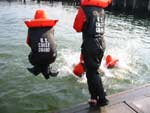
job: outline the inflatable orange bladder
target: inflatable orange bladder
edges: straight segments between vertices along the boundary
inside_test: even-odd
[[[112,68],[117,65],[117,64],[119,60],[117,59],[112,58],[112,56],[111,55],[107,55],[106,58],[106,64],[107,68]]]
[[[47,14],[44,10],[40,9],[38,10],[36,10],[36,12],[34,16],[34,19],[33,20],[29,20],[25,21],[25,23],[28,28],[39,27],[51,27],[55,26],[58,21],[59,20],[48,19]]]
[[[85,71],[82,63],[79,63],[74,67],[73,72],[74,74],[79,77],[83,77],[81,76],[83,75]]]
[[[81,6],[96,6],[101,8],[105,8],[109,6],[112,2],[112,0],[81,0]]]
[[[82,54],[80,54],[80,62],[76,65],[75,66],[73,70],[73,72],[76,76],[81,77],[82,77],[82,76],[84,73],[85,72],[84,67],[84,62]]]

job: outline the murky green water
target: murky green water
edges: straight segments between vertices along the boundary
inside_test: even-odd
[[[60,2],[54,3],[53,5],[48,2],[43,2],[39,4],[32,2],[28,1],[24,4],[20,2],[7,2],[1,1],[0,4],[0,113],[48,113],[52,111],[63,109],[63,108],[84,102],[89,98],[89,94],[87,89],[86,78],[79,79],[75,78],[72,74],[71,70],[73,64],[78,62],[80,52],[81,38],[81,34],[74,31],[72,27],[74,18],[77,10],[76,8],[72,6],[64,5]],[[106,33],[105,35],[107,48],[105,54],[105,55],[110,54],[119,59],[119,63],[118,67],[109,70],[105,68],[104,63],[104,58],[102,63],[101,68],[104,72],[103,77],[103,82],[108,95],[136,87],[150,82],[150,55],[149,57],[150,52],[150,21],[146,19],[138,19],[131,16],[115,15],[107,12],[106,23]],[[58,68],[60,72],[58,77],[45,80],[42,75],[36,77],[29,73],[25,68],[31,66],[28,61],[27,57],[30,50],[30,48],[25,44],[27,29],[24,23],[25,20],[33,18],[35,10],[40,8],[46,10],[50,18],[56,18],[60,20],[55,28],[55,35],[58,47],[58,57],[54,66]]]

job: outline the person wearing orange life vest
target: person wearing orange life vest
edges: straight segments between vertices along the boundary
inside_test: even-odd
[[[49,76],[57,76],[58,72],[59,71],[54,70],[50,67],[48,66],[52,63],[56,61],[55,60],[57,56],[56,43],[54,39],[54,27],[56,24],[58,20],[55,20],[47,19],[47,15],[45,11],[43,10],[37,10],[35,14],[34,19],[32,20],[25,21],[25,23],[28,28],[28,34],[26,42],[29,46],[31,49],[31,51],[28,57],[30,62],[33,66],[32,68],[27,68],[29,72],[30,72],[35,75],[37,75],[41,73],[44,75],[45,79],[49,79]]]
[[[105,94],[101,78],[100,77],[98,71],[98,69],[100,65],[104,54],[105,48],[104,34],[105,20],[105,15],[104,8],[105,8],[113,1],[109,0],[81,0],[80,3],[80,7],[75,18],[73,28],[78,32],[82,32],[82,36],[83,40],[81,47],[81,53],[83,56],[83,57],[87,80],[89,92],[91,96],[89,103],[90,107],[97,107],[104,106],[108,104],[108,100],[106,98],[106,94]]]

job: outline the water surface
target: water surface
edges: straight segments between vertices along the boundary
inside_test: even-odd
[[[76,33],[72,28],[74,19],[77,9],[73,6],[68,5],[64,5],[60,2],[53,3],[45,2],[38,3],[28,1],[24,4],[20,2],[9,2],[1,1],[0,4],[0,113],[48,113],[52,111],[63,109],[63,108],[84,102],[89,98],[85,76],[81,79],[74,77],[71,70],[73,65],[79,61],[80,48],[81,42],[81,33]],[[136,18],[131,15],[127,16],[123,15],[117,15],[107,12],[106,21],[106,30],[105,37],[107,46],[104,58],[102,64],[100,68],[103,72],[101,72],[102,77],[105,88],[107,91],[108,95],[112,94],[136,87],[144,84],[149,83],[150,79],[150,55],[149,57],[150,49],[150,40],[149,42],[150,34],[150,21],[147,19],[142,19]],[[57,42],[58,52],[58,56],[56,61],[54,67],[58,68],[60,72],[58,77],[45,80],[42,75],[36,77],[27,71],[25,67],[31,67],[28,61],[28,56],[30,49],[26,44],[27,27],[25,26],[24,21],[28,19],[32,19],[34,16],[34,14],[37,9],[44,9],[48,14],[49,18],[55,19],[59,19],[59,21],[55,28],[55,37]],[[104,66],[105,60],[105,56],[109,54],[119,59],[119,63],[117,67],[112,69],[108,69]]]

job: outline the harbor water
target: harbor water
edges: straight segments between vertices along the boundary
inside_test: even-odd
[[[38,5],[36,1],[27,1],[26,4],[19,1],[10,2],[6,1],[0,1],[0,113],[48,113],[59,110],[87,101],[89,97],[89,93],[87,87],[86,79],[85,75],[81,78],[76,78],[72,72],[73,65],[79,62],[80,51],[80,47],[82,42],[81,33],[76,33],[73,27],[73,22],[77,11],[77,7],[60,2],[42,2]],[[150,82],[150,39],[150,20],[145,18],[138,18],[131,15],[116,14],[111,12],[106,11],[106,26],[105,31],[106,49],[105,53],[100,69],[100,74],[101,74],[104,86],[108,95],[110,95],[146,84]],[[37,9],[44,9],[47,13],[49,18],[54,19],[59,19],[59,21],[55,27],[55,39],[57,43],[58,56],[55,63],[52,64],[55,68],[59,70],[59,75],[56,77],[52,77],[46,81],[42,75],[35,76],[28,72],[26,68],[28,67],[32,67],[28,60],[28,56],[30,49],[26,43],[27,32],[27,28],[24,23],[25,20],[34,18],[34,14]],[[105,65],[105,57],[109,54],[114,57],[119,59],[118,65],[114,68],[108,70]]]

